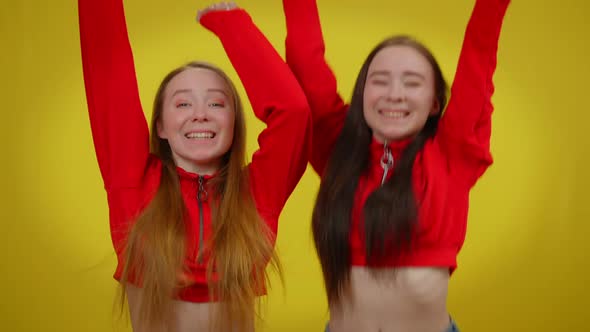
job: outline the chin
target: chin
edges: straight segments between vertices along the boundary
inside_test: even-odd
[[[222,155],[210,154],[200,154],[202,155],[197,155],[192,157],[191,160],[196,163],[202,164],[207,163],[207,164],[212,163],[214,163],[220,161],[222,157]]]
[[[402,140],[407,137],[410,136],[406,133],[401,133],[398,131],[394,132],[387,132],[382,135],[388,142]]]

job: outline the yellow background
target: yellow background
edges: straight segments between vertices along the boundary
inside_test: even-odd
[[[588,104],[590,4],[584,0],[539,1],[535,0],[515,0],[509,9],[500,41],[492,148],[495,162],[473,191],[467,240],[459,258],[459,267],[450,284],[449,309],[464,331],[586,331],[590,295],[588,262],[590,211],[586,189],[590,188],[588,130],[590,119]],[[0,19],[2,49],[0,56],[2,73],[0,137],[4,145],[2,153],[0,227],[0,330],[6,331],[124,331],[129,329],[113,318],[112,307],[116,283],[111,277],[115,264],[108,228],[106,200],[92,145],[84,95],[79,48],[76,1],[46,1],[22,0],[3,2]],[[329,59],[339,79],[341,93],[348,99],[361,62],[377,42],[388,34],[409,33],[424,41],[434,52],[451,82],[464,30],[474,0],[415,0],[411,1],[357,0],[319,0]],[[172,68],[194,58],[218,63],[239,83],[216,37],[195,23],[192,14],[210,1],[177,1],[129,0],[125,2],[131,41],[134,49],[142,101],[148,114],[158,81]],[[321,331],[328,317],[318,263],[312,246],[310,227],[311,210],[319,181],[310,168],[284,210],[280,223],[278,246],[286,274],[286,290],[275,284],[267,304],[267,331]],[[284,20],[280,0],[244,0],[240,4],[247,9],[281,54],[284,52]],[[253,151],[262,125],[249,115],[249,151]]]

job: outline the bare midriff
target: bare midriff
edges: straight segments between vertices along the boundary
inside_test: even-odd
[[[446,305],[449,277],[449,270],[445,267],[402,267],[377,269],[358,266],[353,266],[350,275],[350,287],[348,292],[344,292],[340,305],[330,304],[330,332],[445,332],[450,324],[450,320]]]
[[[219,310],[219,304],[215,302],[203,303],[196,303],[184,301],[173,300],[173,307],[172,320],[168,327],[172,327],[172,331],[179,332],[210,331],[210,327],[212,322],[212,314]],[[128,284],[126,293],[130,310],[131,321],[134,332],[162,332],[171,330],[163,327],[157,327],[153,326],[147,327],[142,324],[137,317],[137,312],[142,294],[142,289]],[[254,332],[254,322],[252,326],[239,329],[235,327],[229,330],[233,332]]]

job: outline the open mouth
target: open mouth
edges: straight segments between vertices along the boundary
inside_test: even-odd
[[[192,132],[185,134],[185,137],[189,139],[212,139],[217,135],[213,132],[207,131],[203,132]]]
[[[385,117],[395,119],[402,119],[408,117],[410,114],[410,112],[408,111],[394,110],[379,110],[378,112]]]

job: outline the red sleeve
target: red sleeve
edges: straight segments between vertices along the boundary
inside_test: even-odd
[[[239,76],[244,86],[256,116],[268,126],[258,137],[259,149],[254,153],[249,169],[253,191],[258,209],[268,218],[276,219],[305,170],[308,161],[311,137],[311,117],[305,95],[289,68],[265,37],[254,24],[248,14],[242,9],[211,12],[201,18],[201,23],[219,37],[228,56]]]
[[[89,116],[96,153],[100,169],[106,189],[129,187],[139,186],[149,155],[149,136],[147,124],[140,104],[131,47],[128,38],[122,0],[78,0],[79,26],[84,79]]]
[[[473,186],[478,179],[492,162],[492,157],[490,153],[491,118],[493,109],[491,99],[494,89],[492,78],[496,67],[498,43],[504,16],[510,0],[477,0],[466,29],[462,48],[453,84],[451,90],[451,97],[441,121],[436,140],[449,157],[451,171],[457,175],[457,179],[469,187]]]
[[[313,123],[313,143],[310,161],[313,167],[318,174],[322,175],[336,141],[342,129],[348,108],[338,93],[336,78],[325,59],[325,49],[316,0],[283,0],[283,4],[287,26],[286,51],[286,61],[301,85],[311,108]]]

